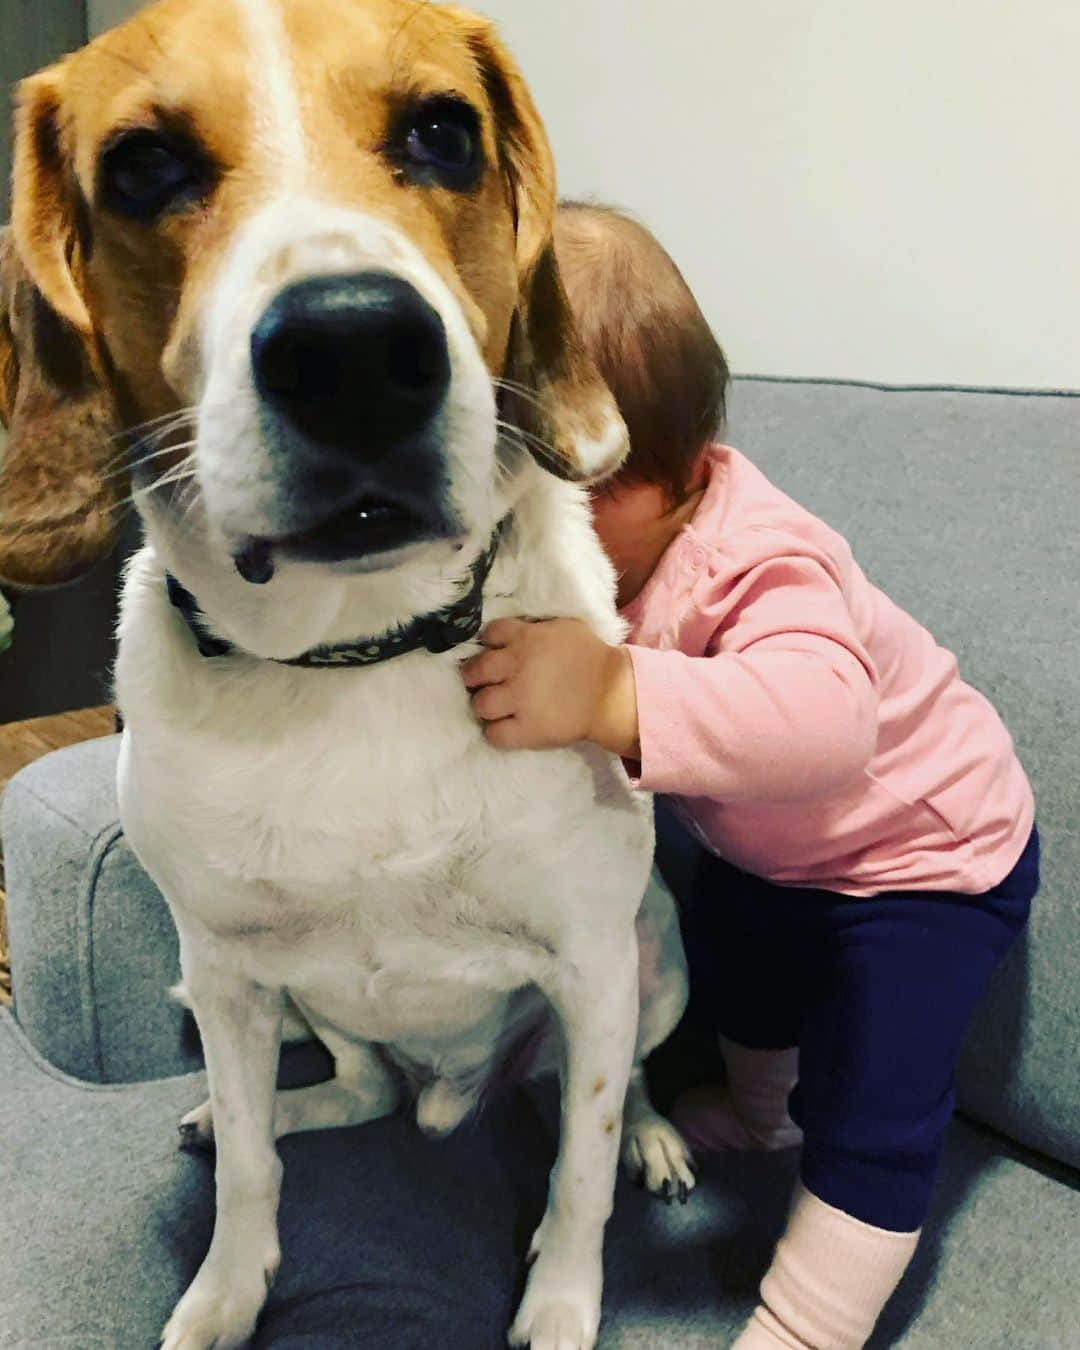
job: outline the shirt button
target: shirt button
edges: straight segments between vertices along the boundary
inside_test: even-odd
[[[698,570],[704,565],[706,558],[706,552],[704,548],[700,547],[695,547],[691,555],[691,565],[694,570]]]

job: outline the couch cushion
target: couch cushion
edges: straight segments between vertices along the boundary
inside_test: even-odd
[[[182,1010],[166,994],[178,977],[178,945],[172,921],[161,895],[134,858],[118,826],[115,781],[118,736],[66,748],[35,763],[14,778],[3,798],[3,818],[10,944],[17,1017],[39,1051],[54,1064],[74,1076],[93,1082],[122,1082],[181,1073],[200,1065],[200,1056]]]
[[[1080,559],[1080,397],[886,389],[831,383],[742,379],[732,389],[730,439],[779,486],[847,536],[868,576],[930,628],[940,642],[958,655],[964,676],[995,703],[1010,728],[1034,785],[1044,849],[1043,882],[1026,941],[1010,957],[995,981],[969,1042],[960,1077],[962,1109],[1027,1144],[1080,1166],[1080,779],[1080,635],[1075,621]]]
[[[499,1350],[512,1312],[530,1233],[543,1205],[558,1116],[552,1091],[519,1089],[495,1099],[482,1116],[440,1144],[428,1141],[401,1116],[357,1128],[297,1136],[283,1141],[282,1268],[253,1344],[265,1348],[419,1350],[455,1344],[466,1350]],[[205,1252],[210,1236],[213,1184],[210,1158],[177,1152],[175,1123],[205,1092],[202,1075],[124,1086],[90,1086],[69,1080],[38,1058],[7,1013],[0,1015],[0,1195],[0,1347],[94,1350],[150,1346]],[[977,1131],[954,1127],[926,1240],[870,1345],[901,1344],[911,1350],[1066,1346],[1074,1343],[1073,1254],[1080,1195],[1016,1161]],[[713,1160],[689,1206],[668,1208],[621,1183],[608,1239],[604,1346],[624,1350],[703,1350],[728,1343],[749,1311],[783,1217],[795,1159],[790,1154]]]

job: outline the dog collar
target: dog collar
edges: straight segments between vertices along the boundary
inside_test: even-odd
[[[470,586],[457,600],[440,610],[415,618],[405,625],[382,635],[315,647],[295,658],[284,660],[271,659],[279,664],[309,668],[370,666],[419,650],[434,654],[446,652],[475,638],[483,624],[483,590],[497,552],[505,521],[497,527],[489,547],[472,565]],[[228,655],[238,650],[233,644],[211,631],[195,597],[172,574],[165,574],[169,601],[176,608],[194,637],[201,655],[210,658]]]

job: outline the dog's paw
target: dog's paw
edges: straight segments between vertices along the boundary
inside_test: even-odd
[[[424,1133],[433,1138],[442,1138],[454,1131],[468,1114],[474,1105],[474,1100],[464,1095],[450,1079],[439,1078],[425,1086],[418,1096],[416,1108],[417,1124]]]
[[[573,1258],[564,1246],[554,1239],[548,1242],[541,1228],[534,1239],[531,1254],[535,1257],[521,1305],[509,1334],[509,1345],[534,1350],[594,1350],[599,1328],[602,1279],[601,1258]]]
[[[178,1124],[179,1148],[191,1151],[204,1151],[214,1148],[214,1130],[211,1104],[208,1100],[186,1114]]]
[[[249,1341],[277,1269],[279,1254],[275,1251],[252,1275],[246,1276],[238,1272],[219,1273],[204,1266],[177,1305],[161,1336],[161,1350],[233,1350]]]
[[[587,1330],[586,1313],[572,1302],[556,1302],[543,1306],[532,1318],[524,1319],[519,1315],[510,1333],[509,1344],[516,1347],[527,1347],[531,1350],[591,1350],[596,1344],[596,1333]]]
[[[625,1124],[621,1158],[634,1180],[670,1205],[676,1198],[685,1205],[696,1183],[690,1150],[674,1126],[656,1113]]]

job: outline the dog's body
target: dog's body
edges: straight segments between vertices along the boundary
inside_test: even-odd
[[[126,724],[118,784],[124,829],[177,921],[185,992],[203,1033],[211,1100],[184,1122],[185,1135],[217,1145],[217,1222],[208,1256],[165,1331],[167,1350],[225,1350],[250,1336],[278,1260],[276,1134],[363,1122],[394,1109],[404,1082],[428,1131],[453,1129],[497,1075],[560,1069],[563,1083],[563,1134],[513,1340],[543,1350],[591,1347],[599,1322],[602,1241],[619,1150],[657,1192],[692,1186],[682,1141],[649,1107],[639,1062],[671,1030],[685,1003],[685,971],[670,897],[649,881],[652,815],[615,758],[593,749],[506,753],[473,719],[458,668],[476,634],[354,669],[296,666],[316,649],[369,651],[483,583],[483,618],[575,616],[617,642],[613,573],[591,530],[580,483],[614,471],[625,452],[625,427],[574,333],[553,253],[554,180],[544,133],[516,69],[486,23],[462,11],[403,0],[164,0],[22,89],[16,147],[13,245],[0,249],[10,309],[0,330],[0,392],[20,464],[44,457],[59,434],[88,465],[55,523],[82,567],[107,541],[113,430],[157,427],[137,446],[133,474],[148,541],[126,578],[116,687]],[[334,1055],[334,1080],[274,1096],[282,1018],[291,1005]],[[167,577],[198,606],[197,620],[171,605]],[[38,547],[25,575],[62,574]]]
[[[164,564],[192,579],[204,566],[166,526],[158,536],[149,512],[150,546],[134,559],[125,587],[116,686],[126,726],[119,767],[119,801],[126,836],[167,897],[180,935],[185,991],[206,1041],[212,1100],[181,1123],[186,1141],[210,1142],[214,1114],[253,1077],[264,1088],[272,1078],[283,994],[334,1056],[336,1075],[328,1084],[276,1093],[274,1135],[372,1120],[398,1107],[402,1080],[415,1095],[417,1123],[434,1135],[455,1128],[496,1078],[561,1070],[563,1041],[580,1061],[564,1080],[564,1145],[551,1187],[586,1239],[558,1250],[549,1288],[539,1282],[515,1323],[516,1339],[535,1346],[592,1344],[599,1312],[599,1232],[610,1209],[614,1146],[653,1191],[669,1196],[694,1185],[683,1143],[648,1103],[640,1062],[670,1033],[686,1004],[685,966],[671,896],[649,879],[653,841],[650,799],[631,792],[619,762],[599,750],[506,753],[488,746],[472,716],[457,666],[472,645],[440,655],[418,652],[362,670],[300,669],[242,655],[223,661],[202,658],[166,596]],[[526,464],[515,482],[518,497],[486,587],[485,616],[558,614],[582,618],[611,641],[619,637],[613,574],[592,531],[582,491]],[[166,1348],[242,1341],[262,1298],[256,1274],[277,1264],[272,1242],[249,1271],[249,1298],[222,1324],[220,1300],[195,1287],[169,1325]],[[213,578],[199,593],[213,602]]]
[[[539,991],[559,981],[561,965],[580,948],[606,982],[631,958],[627,943],[652,861],[651,811],[647,798],[629,792],[620,766],[601,751],[502,753],[478,733],[457,668],[466,647],[440,656],[419,652],[362,671],[303,670],[257,660],[205,661],[167,601],[161,559],[149,548],[133,561],[125,591],[116,689],[127,726],[118,780],[125,831],[169,898],[185,948],[213,947],[213,960],[265,987],[283,989],[336,1055],[344,1042],[383,1045],[421,1089],[420,1123],[437,1132],[456,1124],[500,1069],[515,1067],[527,1050],[529,1073],[553,1069],[550,1008]],[[591,532],[580,490],[533,469],[489,578],[485,616],[572,614],[617,639],[610,568]],[[645,1001],[636,1059],[660,1043],[681,1013],[686,991],[675,920],[664,893],[654,886],[641,919]],[[378,1089],[376,1115],[393,1107],[397,1093],[380,1061],[370,1061],[362,1088]],[[604,1053],[604,1066],[626,1053],[616,1039]],[[367,1116],[362,1094],[348,1111]]]
[[[342,1038],[384,1044],[415,1066],[422,1083],[440,1077],[461,1091],[463,1109],[485,1085],[489,1074],[535,1035],[548,1007],[540,996],[521,997],[524,985],[549,986],[569,951],[581,946],[599,970],[615,975],[648,874],[652,839],[648,800],[628,792],[621,768],[602,752],[504,754],[486,744],[471,717],[458,671],[461,649],[439,656],[421,652],[361,671],[301,670],[257,660],[217,661],[201,659],[166,597],[160,560],[148,549],[134,561],[126,590],[116,688],[128,728],[119,773],[125,831],[170,898],[185,945],[214,944],[215,960],[267,987],[283,988],[334,1049]],[[615,638],[610,571],[590,530],[579,490],[534,470],[535,481],[522,497],[488,582],[487,614],[575,614]],[[681,1011],[684,989],[670,912],[643,916],[649,953],[664,939],[663,961],[649,960],[645,1051],[665,1035]]]

